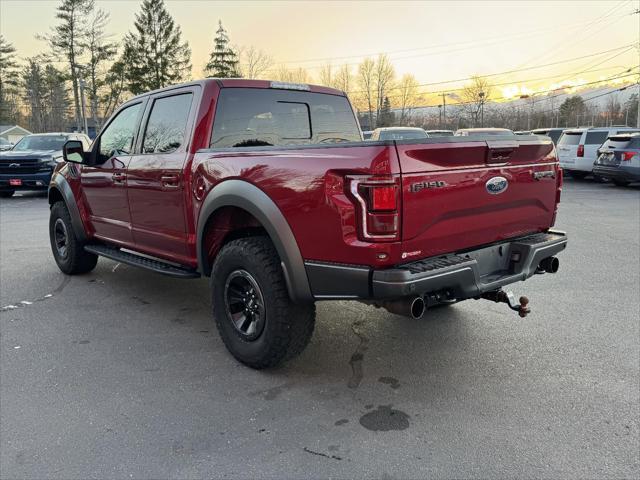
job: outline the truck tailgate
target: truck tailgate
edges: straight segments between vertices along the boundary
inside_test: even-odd
[[[425,257],[462,250],[529,233],[543,231],[552,226],[555,220],[556,202],[560,187],[559,170],[552,142],[538,137],[524,140],[500,137],[495,139],[448,139],[421,143],[397,142],[396,146],[402,175],[402,234],[404,258],[416,256]]]

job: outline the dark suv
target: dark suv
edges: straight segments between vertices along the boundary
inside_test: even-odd
[[[599,150],[597,159],[594,164],[594,174],[605,178],[611,179],[616,186],[626,186],[633,182],[640,181],[640,133],[632,133],[630,134],[619,134],[609,137]]]
[[[82,142],[84,148],[88,149],[91,142],[86,135],[78,133],[63,133],[51,133],[27,135],[20,140],[10,151],[0,152],[0,197],[4,198],[11,197],[18,190],[47,190],[55,165],[62,161],[62,149],[67,140],[76,140]]]

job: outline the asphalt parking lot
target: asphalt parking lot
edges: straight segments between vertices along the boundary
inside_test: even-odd
[[[304,355],[276,371],[258,372],[239,365],[226,351],[211,320],[208,285],[205,280],[176,280],[102,259],[91,274],[71,278],[61,275],[51,256],[47,233],[48,205],[45,197],[27,193],[0,203],[0,434],[0,477],[5,478],[342,478],[485,478],[490,477],[637,478],[640,467],[639,413],[640,403],[640,189],[566,180],[557,228],[569,231],[570,245],[562,254],[559,274],[539,276],[512,287],[515,293],[529,296],[533,313],[523,320],[502,305],[473,300],[427,313],[419,322],[354,302],[319,303],[316,333]]]

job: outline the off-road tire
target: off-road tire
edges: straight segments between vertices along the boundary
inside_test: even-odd
[[[279,257],[271,241],[266,237],[249,237],[228,242],[220,251],[213,266],[211,278],[213,316],[220,335],[226,347],[237,360],[254,369],[263,369],[273,367],[300,354],[308,344],[312,336],[315,323],[315,303],[294,304],[289,297]],[[250,341],[243,337],[233,324],[227,309],[225,286],[232,273],[239,270],[246,271],[255,279],[264,300],[264,326],[258,337]]]
[[[98,260],[98,256],[84,250],[84,243],[76,237],[68,209],[64,202],[60,201],[54,204],[51,209],[49,227],[50,241],[53,255],[56,263],[62,272],[68,275],[82,274],[90,271],[94,269]],[[62,222],[66,231],[66,254],[62,256],[56,244],[56,236],[55,231],[58,220]]]
[[[15,190],[0,190],[0,198],[9,198],[13,196],[15,192]]]

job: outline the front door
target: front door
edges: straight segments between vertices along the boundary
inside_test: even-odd
[[[185,214],[185,197],[187,188],[183,174],[188,151],[193,112],[194,90],[171,91],[152,99],[147,107],[148,113],[143,123],[139,153],[132,157],[127,169],[127,186],[132,228],[136,248],[144,252],[181,263],[187,259],[187,230]]]
[[[133,245],[133,240],[126,186],[126,175],[133,151],[144,103],[140,102],[135,104],[127,106],[121,110],[117,114],[105,128],[94,144],[92,156],[95,160],[92,165],[83,165],[81,179],[82,189],[85,196],[89,211],[89,218],[94,229],[96,237],[123,245]]]

